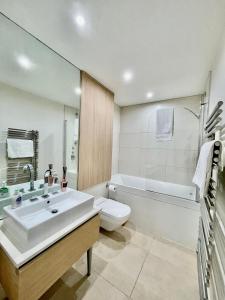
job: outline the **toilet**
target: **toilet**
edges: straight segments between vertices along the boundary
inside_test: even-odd
[[[128,220],[131,213],[131,208],[127,205],[114,200],[101,197],[101,198],[96,199],[94,203],[95,207],[101,208],[100,214],[101,226],[104,229],[108,231],[113,231],[120,227],[122,225]]]

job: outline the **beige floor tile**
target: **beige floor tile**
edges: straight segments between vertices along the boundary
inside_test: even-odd
[[[98,242],[95,245],[92,252],[105,261],[108,262],[115,258],[116,257],[126,248],[127,245],[128,244],[123,241],[119,241],[104,234],[100,234],[100,238]]]
[[[146,257],[147,253],[146,251],[137,246],[132,244],[128,244],[124,250],[120,252],[120,254],[109,262],[104,269],[100,275],[107,280],[117,288],[129,297],[130,295],[140,272],[144,261]]]
[[[106,232],[108,231],[101,230],[101,237],[99,241],[99,242],[111,247],[113,249],[111,250],[116,250],[117,252],[125,247],[126,247],[126,245],[131,243],[137,245],[137,246],[146,250],[149,250],[154,239],[153,237],[146,235],[143,234],[137,231],[135,227],[132,223],[128,222],[125,226],[122,226],[115,231],[111,232]]]
[[[76,270],[72,268],[46,292],[44,296],[39,300],[64,300],[62,299],[71,300],[125,300],[128,298],[124,294],[119,291],[108,282],[94,272],[92,274],[90,277],[84,276]]]
[[[137,231],[135,227],[131,222],[126,222],[128,223],[124,226],[121,227],[116,231],[120,234],[125,238],[127,243],[131,243],[136,245],[146,250],[149,250],[154,240],[154,238],[150,236],[143,234],[142,233]]]
[[[196,264],[196,255],[193,251],[187,250],[175,244],[169,243],[171,242],[162,241],[155,239],[151,245],[150,249],[150,253],[177,266],[187,266],[187,265],[194,270],[196,270],[197,269]]]
[[[178,266],[160,258],[149,254],[145,262],[132,294],[131,297],[134,300],[140,300],[138,299],[147,300],[199,300],[198,287],[198,282],[195,275],[195,271],[184,267]]]
[[[124,295],[124,294],[114,287],[100,276],[99,276],[93,285],[89,288],[87,292],[83,298],[83,300],[125,300],[129,298]]]

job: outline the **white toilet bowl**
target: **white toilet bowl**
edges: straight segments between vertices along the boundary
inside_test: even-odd
[[[128,220],[131,213],[131,208],[127,205],[111,199],[107,199],[102,197],[95,200],[94,205],[101,208],[100,214],[101,226],[104,229],[108,231],[113,231],[120,227],[122,225]]]

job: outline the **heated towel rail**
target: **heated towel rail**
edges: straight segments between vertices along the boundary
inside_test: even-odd
[[[29,176],[28,174],[23,172],[23,169],[24,165],[28,164],[32,164],[34,169],[34,180],[37,180],[38,170],[38,151],[39,137],[39,133],[38,131],[30,130],[31,131],[25,130],[12,128],[8,128],[7,134],[7,138],[9,139],[11,138],[16,139],[31,140],[33,141],[34,149],[34,156],[30,158],[17,158],[11,159],[7,157],[7,183],[8,185],[12,185],[21,183],[29,181]]]
[[[224,166],[223,157],[223,153],[225,137],[225,124],[221,125],[222,120],[221,115],[223,111],[223,101],[219,101],[208,118],[204,128],[206,141],[215,140],[212,161],[212,168],[207,193],[202,200],[200,198],[200,206],[201,216],[199,222],[199,235],[197,249],[197,257],[200,294],[200,300],[225,300],[225,195],[224,197],[225,191],[222,186],[221,180],[219,180]]]

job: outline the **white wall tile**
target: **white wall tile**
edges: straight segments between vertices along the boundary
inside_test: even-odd
[[[192,180],[194,173],[195,169],[191,169],[179,167],[166,166],[165,181],[179,184],[188,185],[193,185]]]
[[[141,148],[158,149],[169,149],[173,148],[174,144],[174,142],[173,140],[169,141],[161,141],[156,139],[156,137],[155,133],[149,132],[147,133],[140,133],[140,146]]]
[[[149,164],[162,165],[166,165],[167,157],[168,154],[166,153],[169,152],[165,149],[140,149],[140,153],[142,162],[142,164]]]
[[[136,148],[140,146],[140,133],[121,133],[120,136],[120,147],[125,147]]]
[[[187,168],[194,168],[196,167],[196,163],[197,151],[189,150],[179,150],[173,149],[167,151],[167,155],[166,166],[171,166]]]
[[[131,161],[125,160],[120,160],[119,158],[119,173],[130,175],[136,176],[140,176],[140,164],[136,162],[132,163],[129,162]]]
[[[140,163],[140,149],[138,148],[122,147],[120,147],[119,158],[120,156],[120,161],[127,161],[131,164],[135,164],[136,162]]]
[[[173,141],[173,148],[176,149],[183,149],[198,150],[199,129],[196,125],[196,130],[192,130],[188,129],[189,130],[177,130],[174,132]]]
[[[167,180],[166,179],[165,166],[161,165],[147,164],[146,165],[142,165],[140,171],[140,176],[146,178],[153,179],[163,181]]]
[[[138,176],[149,177],[160,180],[167,179],[172,182],[177,182],[191,184],[191,179],[194,172],[198,150],[199,122],[197,118],[191,113],[184,108],[187,107],[197,113],[199,112],[200,102],[200,96],[189,97],[139,105],[129,106],[121,109],[121,126],[120,143],[119,166],[120,172],[125,171],[129,169],[130,174]],[[155,136],[156,114],[157,109],[165,106],[174,107],[174,133],[171,141],[158,141]],[[124,147],[132,149],[140,149],[132,151],[122,150]],[[174,167],[179,169],[177,173],[173,173]],[[123,166],[120,168],[120,163]]]

